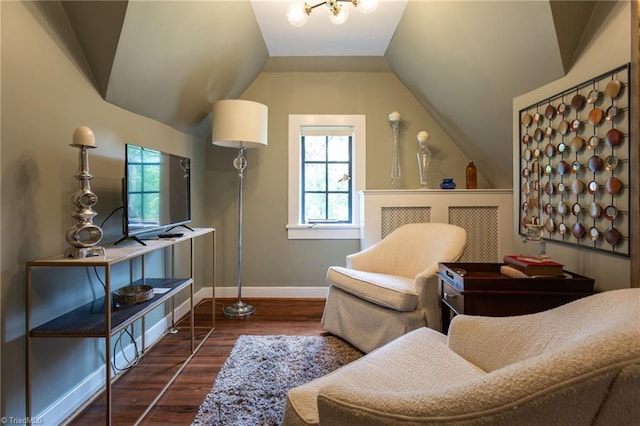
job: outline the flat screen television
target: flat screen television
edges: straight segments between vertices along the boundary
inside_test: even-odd
[[[190,162],[189,158],[131,144],[126,144],[125,163],[125,176],[123,182],[123,199],[124,203],[123,226],[124,239],[132,238],[141,243],[139,236],[151,234],[160,234],[180,225],[186,225],[191,221],[190,182]]]

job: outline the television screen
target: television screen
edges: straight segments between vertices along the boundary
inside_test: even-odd
[[[125,237],[129,237],[156,232],[160,232],[168,228],[188,223],[191,219],[190,202],[190,158],[175,155],[131,144],[126,144],[126,158],[124,188],[124,231]]]

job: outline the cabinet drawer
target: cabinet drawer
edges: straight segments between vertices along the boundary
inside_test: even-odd
[[[447,282],[441,280],[442,284],[442,300],[448,305],[449,305],[456,314],[464,313],[464,296],[454,287]]]

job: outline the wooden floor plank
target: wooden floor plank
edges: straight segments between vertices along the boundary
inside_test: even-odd
[[[217,374],[229,355],[238,337],[243,334],[256,335],[285,334],[290,335],[321,335],[325,333],[320,324],[325,299],[242,299],[256,307],[256,312],[251,317],[243,319],[227,319],[222,316],[222,307],[234,300],[217,299],[215,310],[215,330],[209,337],[165,394],[155,405],[142,424],[147,425],[190,425],[194,418],[200,405],[210,390]],[[112,424],[125,426],[133,424],[166,383],[175,373],[189,352],[190,341],[188,328],[182,329],[183,325],[189,326],[189,317],[179,320],[180,331],[175,334],[168,334],[146,352],[139,365],[124,373],[112,386]],[[105,401],[102,395],[71,420],[70,425],[105,424]],[[202,302],[196,307],[194,319],[196,327],[211,325],[211,298]],[[202,339],[205,332],[201,329],[196,329],[196,346]]]

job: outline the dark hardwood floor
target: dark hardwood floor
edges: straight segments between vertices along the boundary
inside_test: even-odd
[[[224,318],[221,312],[224,304],[233,303],[228,299],[216,299],[215,329],[162,397],[153,407],[141,424],[150,425],[167,424],[190,425],[200,405],[210,390],[217,374],[224,363],[239,336],[245,334],[261,335],[278,334],[301,335],[324,335],[320,322],[325,299],[242,299],[256,307],[256,312],[250,318],[233,320]],[[112,386],[112,425],[132,425],[155,398],[169,380],[178,370],[183,361],[189,354],[189,317],[179,320],[180,331],[175,334],[168,334],[146,352],[139,365],[124,373]],[[70,421],[72,425],[105,424],[105,396],[100,396]],[[194,318],[196,327],[211,325],[211,299],[206,299],[196,307]],[[196,347],[208,331],[196,328]]]

